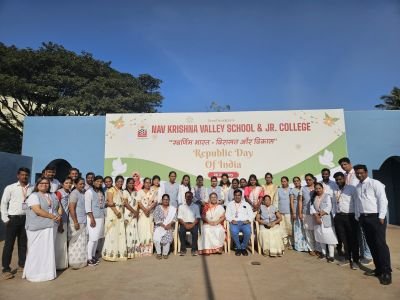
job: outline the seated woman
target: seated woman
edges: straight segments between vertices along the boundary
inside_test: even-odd
[[[282,256],[284,252],[284,245],[282,239],[282,235],[279,223],[281,222],[282,218],[279,212],[276,207],[271,205],[271,198],[268,194],[263,197],[263,202],[256,216],[256,220],[260,225],[259,235],[258,238],[260,242],[263,252],[264,257],[268,255],[271,257]]]
[[[329,263],[334,263],[334,247],[338,243],[336,235],[333,229],[333,224],[331,215],[332,205],[332,200],[330,194],[324,193],[324,189],[322,183],[315,183],[315,192],[314,196],[311,200],[310,212],[315,218],[316,223],[314,226],[314,233],[315,239],[320,245],[322,249],[321,251],[320,258],[322,259],[326,258]],[[327,258],[326,251],[326,246],[328,245],[329,256]]]
[[[225,219],[225,211],[222,205],[218,205],[218,195],[215,193],[211,193],[209,197],[209,201],[205,205],[202,212],[202,219],[204,223],[201,231],[202,233],[199,244],[199,254],[207,255],[214,254],[222,254],[225,237],[225,230],[223,226],[223,223]]]
[[[157,253],[156,258],[160,260],[163,256],[166,260],[169,254],[170,246],[173,240],[173,234],[172,230],[175,222],[176,222],[176,208],[169,205],[170,199],[169,194],[164,194],[161,200],[161,204],[156,207],[154,211],[154,218],[155,226],[153,238]]]

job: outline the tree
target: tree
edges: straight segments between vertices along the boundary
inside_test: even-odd
[[[163,98],[159,91],[161,81],[147,74],[143,74],[136,77],[130,74],[119,72],[111,67],[111,63],[95,59],[90,53],[84,52],[80,54],[67,50],[62,46],[50,42],[44,44],[38,49],[20,49],[0,43],[0,100],[2,108],[0,112],[0,128],[2,128],[2,135],[8,133],[11,137],[19,139],[19,144],[22,137],[23,116],[76,116],[103,115],[107,113],[154,112],[161,106]],[[12,152],[19,152],[18,148],[14,147]]]
[[[230,111],[231,108],[230,105],[223,105],[223,106],[218,104],[217,102],[213,101],[207,109],[207,111],[212,112],[223,112]]]
[[[396,87],[394,87],[391,92],[390,95],[384,95],[379,98],[385,102],[382,104],[375,105],[376,108],[387,110],[400,110],[400,88]]]

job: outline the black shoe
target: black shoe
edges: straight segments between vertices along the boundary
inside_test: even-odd
[[[372,276],[379,277],[379,274],[375,271],[377,270],[371,270],[367,271],[363,274],[367,276]]]
[[[392,279],[391,274],[383,274],[379,276],[379,278],[380,284],[385,285],[390,285],[392,283]]]
[[[327,257],[323,254],[321,252],[318,256],[318,258],[322,260],[326,258]]]
[[[236,250],[235,253],[236,256],[240,256],[242,254],[241,250]]]
[[[334,257],[327,257],[327,262],[330,263],[334,263],[335,259],[334,261]]]
[[[87,263],[88,266],[96,266],[96,262],[92,259],[90,260],[88,260]]]
[[[241,250],[242,255],[244,256],[248,256],[248,253],[246,249],[242,249],[244,250]]]

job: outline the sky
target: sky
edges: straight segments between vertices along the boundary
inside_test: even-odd
[[[86,51],[92,53],[95,58],[112,62],[112,67],[122,72],[128,72],[135,76],[146,73],[162,80],[161,93],[164,97],[160,112],[205,112],[213,101],[222,106],[230,105],[232,111],[342,108],[346,110],[373,110],[375,104],[381,103],[380,96],[388,94],[394,86],[400,86],[400,0],[361,1],[341,0],[265,1],[207,0],[199,1],[149,0],[145,1],[99,0],[84,1],[0,0],[0,42],[19,47],[39,48],[42,42],[52,41],[76,52]]]

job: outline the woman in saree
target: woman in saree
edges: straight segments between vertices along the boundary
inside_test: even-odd
[[[260,228],[258,238],[260,242],[264,257],[265,256],[275,257],[277,256],[279,257],[283,255],[285,247],[284,247],[280,225],[282,218],[278,210],[275,206],[271,205],[271,198],[269,195],[265,195],[263,199],[263,203],[260,208],[256,216],[256,220],[259,224]]]
[[[245,187],[244,192],[244,197],[247,202],[251,205],[254,212],[254,216],[255,216],[261,204],[262,199],[264,195],[264,191],[262,187],[260,185],[256,176],[257,175],[251,174],[248,181],[248,186]]]
[[[225,229],[223,225],[225,218],[225,211],[222,205],[218,204],[218,197],[216,193],[211,193],[209,197],[209,201],[205,205],[202,212],[202,221],[203,219],[202,234],[199,243],[199,254],[205,255],[216,254],[222,254],[224,244],[225,240]]]
[[[56,270],[62,270],[68,268],[68,250],[67,241],[68,219],[69,211],[68,206],[69,196],[71,191],[72,183],[72,178],[68,177],[64,181],[61,189],[60,189],[55,193],[60,205],[62,219],[58,227],[55,244],[55,248]]]
[[[162,195],[161,204],[156,207],[154,213],[154,220],[155,226],[153,238],[157,254],[156,256],[157,260],[162,258],[167,259],[169,254],[170,246],[173,240],[173,227],[176,221],[176,213],[177,209],[174,207],[169,205],[170,198],[168,194]]]
[[[115,183],[113,187],[108,190],[106,195],[107,201],[107,211],[105,223],[105,240],[102,252],[103,260],[115,262],[116,261],[126,261],[128,257],[127,252],[124,217],[124,207],[128,205],[123,199],[123,194],[122,187],[125,179],[121,176],[117,176],[115,179]]]
[[[124,215],[126,236],[127,250],[128,259],[134,258],[138,255],[139,251],[138,224],[137,226],[138,212],[138,206],[136,198],[138,192],[134,190],[134,182],[133,178],[128,178],[126,182],[126,188],[123,192],[123,198],[124,202],[128,203],[129,207],[125,211]]]
[[[87,219],[85,207],[85,179],[78,177],[74,182],[75,189],[70,193],[68,205],[69,213],[68,240],[68,254],[69,266],[73,269],[79,269],[87,266],[87,243],[88,237],[86,225],[87,225]]]
[[[139,208],[138,226],[138,230],[139,244],[140,251],[139,255],[144,256],[151,256],[153,251],[153,213],[154,209],[157,205],[157,195],[151,189],[151,179],[146,177],[143,182],[143,187],[137,194],[137,200]]]

